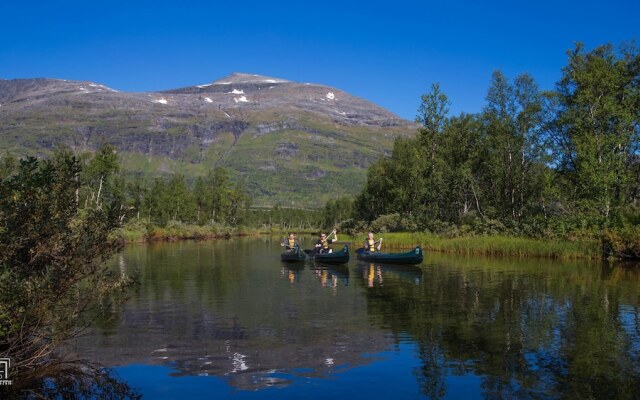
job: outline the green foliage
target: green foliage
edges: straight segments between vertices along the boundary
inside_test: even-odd
[[[56,362],[55,352],[59,343],[73,336],[99,314],[109,313],[120,298],[130,281],[126,277],[111,274],[102,264],[121,247],[112,235],[122,219],[121,205],[114,201],[105,201],[112,197],[106,193],[101,200],[82,208],[77,195],[81,187],[82,163],[69,153],[63,151],[51,160],[41,161],[34,158],[23,159],[4,180],[0,181],[0,356],[13,358],[12,371],[21,377]]]
[[[382,215],[378,217],[378,218],[371,222],[370,229],[374,231],[384,233],[389,232],[414,231],[418,228],[415,222],[408,218],[400,216],[397,212],[393,214]]]
[[[300,209],[277,206],[273,208],[254,208],[247,211],[243,217],[245,226],[264,229],[273,232],[316,232],[323,224],[326,218],[322,211],[306,209]]]
[[[636,195],[638,182],[636,169],[640,129],[640,55],[634,47],[624,47],[617,54],[611,45],[600,46],[590,52],[585,52],[583,45],[579,44],[568,53],[569,63],[563,70],[563,74],[553,98],[556,113],[549,128],[557,148],[560,170],[571,184],[570,194],[581,212],[602,215],[605,226],[617,209],[630,201]]]
[[[322,227],[328,230],[335,228],[339,228],[344,224],[350,221],[353,213],[354,201],[349,197],[340,197],[336,199],[330,200],[326,203],[323,212],[322,210],[323,218]]]
[[[640,259],[640,226],[636,225],[634,226],[627,226],[613,230],[614,229],[605,229],[602,238],[603,254],[610,257],[626,259]]]
[[[433,230],[442,225],[460,225],[463,217],[472,211],[484,219],[498,219],[510,225],[536,213],[542,207],[545,159],[540,138],[541,98],[531,77],[524,75],[518,76],[512,85],[500,72],[495,72],[488,96],[488,104],[482,114],[476,116],[465,114],[450,118],[446,116],[448,102],[438,85],[434,85],[431,93],[423,96],[417,121],[423,124],[416,139],[397,139],[391,158],[382,160],[370,168],[365,189],[357,199],[358,218],[371,221],[381,215],[397,213],[415,222],[420,228]]]
[[[17,159],[11,154],[7,152],[7,153],[0,157],[0,180],[3,180],[9,176],[13,172],[15,168],[17,163]]]
[[[406,250],[418,245],[427,251],[474,255],[482,255],[516,257],[540,257],[558,259],[598,258],[601,254],[601,247],[599,241],[594,239],[569,241],[508,236],[498,234],[482,235],[467,233],[462,236],[455,236],[447,237],[439,234],[427,233],[420,233],[398,232],[398,233],[384,233],[383,251]],[[362,234],[340,239],[358,244],[362,242],[364,235]]]
[[[500,71],[494,72],[487,94],[485,107],[480,114],[447,117],[449,101],[436,83],[422,99],[416,120],[421,126],[415,139],[396,139],[391,157],[379,160],[369,168],[365,187],[356,198],[352,226],[367,224],[374,230],[389,231],[399,230],[403,220],[414,222],[416,229],[439,233],[451,237],[470,235],[510,235],[573,240],[597,240],[603,227],[623,226],[625,209],[640,199],[640,55],[634,47],[625,47],[616,53],[611,45],[601,46],[588,53],[579,44],[570,54],[556,92],[540,93],[532,77],[524,73],[511,81]],[[629,240],[610,235],[611,252],[620,255],[618,241],[630,244]]]
[[[541,115],[541,99],[536,85],[531,77],[527,75],[518,76],[512,85],[500,71],[493,73],[492,82],[487,95],[487,105],[480,117],[482,124],[480,132],[481,138],[481,150],[474,173],[479,177],[481,203],[487,205],[487,215],[505,221],[519,221],[531,214],[538,208],[542,186],[541,174],[545,167],[540,133]]]
[[[185,176],[178,174],[172,175],[167,178],[156,177],[148,187],[139,181],[129,182],[128,186],[129,190],[128,199],[137,219],[143,218],[148,222],[163,227],[171,221],[192,224],[218,224],[236,226],[241,223],[244,215],[250,204],[250,200],[241,184],[231,182],[225,169],[217,168],[208,172],[207,177],[200,177],[192,184],[188,183]]]
[[[388,159],[382,159],[370,167],[367,176],[367,182],[363,191],[356,199],[355,211],[358,218],[368,221],[372,221],[379,215],[397,212],[404,215],[422,214],[424,208],[423,199],[427,190],[424,175],[426,165],[424,149],[417,139],[399,139],[395,141],[393,155]]]

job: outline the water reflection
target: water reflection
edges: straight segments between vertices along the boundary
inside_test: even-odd
[[[54,363],[44,368],[21,374],[19,379],[13,379],[13,385],[0,386],[0,398],[5,399],[94,399],[98,400],[117,399],[141,399],[141,394],[121,379],[115,371],[97,366],[91,363],[75,360],[63,360],[59,363]]]
[[[125,265],[130,269],[139,269],[142,283],[125,307],[115,329],[96,329],[87,337],[78,339],[73,346],[79,354],[107,365],[152,364],[168,365],[175,369],[174,376],[194,375],[223,377],[231,386],[251,390],[262,387],[286,385],[289,379],[282,378],[282,374],[311,377],[327,376],[337,367],[350,368],[371,363],[363,354],[382,351],[392,344],[387,332],[370,329],[366,307],[360,292],[341,290],[349,286],[349,267],[280,263],[277,248],[270,243],[258,240],[236,240],[222,243],[182,243],[143,246],[125,249]],[[264,256],[272,253],[276,258]]]
[[[517,267],[498,261],[473,261],[473,268],[460,268],[460,259],[453,265],[442,260],[426,268],[423,285],[414,285],[407,280],[396,285],[371,284],[371,265],[366,281],[368,288],[369,312],[379,316],[382,326],[386,326],[398,334],[408,334],[417,343],[422,366],[414,370],[423,394],[430,398],[444,398],[447,392],[444,382],[447,376],[471,373],[481,377],[482,398],[559,397],[592,398],[634,398],[640,395],[639,330],[625,328],[625,320],[637,321],[638,273],[619,267],[585,268],[520,262]],[[634,304],[632,314],[624,303]]]
[[[457,385],[471,385],[478,398],[640,398],[640,274],[637,267],[580,262],[565,263],[543,260],[500,260],[427,254],[421,267],[354,262],[349,266],[280,263],[278,243],[262,238],[210,243],[178,243],[128,248],[113,268],[139,269],[142,283],[113,326],[100,326],[74,345],[80,355],[107,365],[152,364],[171,366],[176,376],[217,376],[239,390],[290,386],[296,377],[334,377],[359,365],[365,373],[374,371],[378,360],[367,356],[391,349],[405,356],[403,365],[415,386],[415,394],[434,399],[460,396]],[[322,384],[348,389],[348,382],[325,379]],[[378,390],[394,383],[370,378]]]
[[[362,278],[366,282],[366,286],[370,288],[376,286],[380,286],[384,284],[385,277],[394,276],[394,277],[404,279],[409,281],[416,285],[421,285],[423,273],[421,266],[409,265],[388,264],[380,263],[374,263],[358,261],[357,265],[357,269]]]
[[[349,271],[348,266],[339,264],[330,264],[314,263],[311,268],[321,286],[324,287],[331,288],[333,293],[335,293],[339,286],[349,286]]]
[[[304,264],[286,263],[282,263],[281,270],[281,276],[285,277],[289,281],[291,285],[293,285],[300,282],[300,273],[304,268]]]

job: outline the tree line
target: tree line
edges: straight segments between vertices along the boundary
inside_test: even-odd
[[[95,152],[77,155],[81,169],[76,197],[80,208],[99,206],[106,202],[120,204],[122,222],[135,221],[162,227],[171,223],[294,230],[340,229],[355,231],[370,229],[384,231],[427,231],[449,235],[480,234],[502,234],[541,237],[591,237],[611,228],[625,227],[627,234],[612,239],[623,242],[633,235],[640,219],[638,207],[640,166],[638,150],[640,123],[640,57],[635,47],[604,45],[589,51],[579,44],[568,53],[568,60],[554,91],[541,91],[532,76],[524,73],[511,80],[500,71],[493,72],[483,111],[473,114],[449,115],[449,99],[436,82],[422,99],[416,120],[420,127],[415,137],[396,139],[391,157],[381,159],[369,167],[365,186],[355,198],[341,197],[330,201],[320,210],[252,207],[251,198],[241,181],[234,181],[224,168],[212,168],[196,179],[176,174],[151,178],[124,172],[114,147],[105,144]],[[19,161],[11,157],[2,157],[0,161],[0,178],[9,176]]]
[[[173,174],[151,178],[128,172],[123,169],[116,148],[105,143],[93,153],[76,154],[69,149],[60,149],[49,158],[56,165],[66,158],[75,157],[78,167],[76,181],[67,182],[71,185],[76,184],[75,197],[79,209],[87,209],[112,204],[118,204],[121,224],[136,223],[162,227],[172,224],[199,225],[210,225],[222,228],[256,228],[304,231],[319,229],[329,217],[323,210],[280,207],[253,207],[251,198],[241,180],[234,180],[224,167],[209,168],[202,176],[191,178],[181,174]],[[0,157],[0,180],[10,178],[18,173],[22,160],[8,154]]]
[[[423,95],[417,118],[420,127],[416,138],[396,139],[391,157],[381,159],[369,168],[365,187],[354,200],[351,227],[379,225],[389,230],[425,230],[455,234],[472,233],[499,233],[545,236],[589,235],[607,228],[636,225],[640,214],[637,209],[640,186],[639,138],[640,130],[640,55],[635,47],[604,45],[589,51],[579,44],[568,53],[568,62],[554,91],[541,91],[533,78],[528,73],[510,79],[500,71],[493,72],[483,111],[476,114],[449,115],[450,102],[438,84],[433,84],[429,93]]]

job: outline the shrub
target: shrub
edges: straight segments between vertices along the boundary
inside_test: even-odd
[[[371,230],[377,232],[385,233],[388,232],[411,231],[415,231],[417,228],[417,224],[411,219],[407,217],[402,217],[397,213],[392,214],[382,215],[375,220],[371,223]]]
[[[123,299],[124,291],[131,282],[128,278],[113,274],[102,264],[121,248],[113,232],[121,225],[120,204],[102,204],[79,210],[76,194],[79,187],[80,165],[77,159],[65,152],[52,161],[39,161],[33,158],[22,160],[12,176],[0,182],[0,257],[0,357],[10,357],[16,382],[29,382],[29,377],[59,362],[57,347],[61,342],[74,336],[99,315],[111,312],[115,303]]]
[[[627,226],[616,229],[605,229],[602,236],[602,242],[603,256],[608,257],[613,257],[623,259],[640,259],[640,226],[636,225],[634,226]]]

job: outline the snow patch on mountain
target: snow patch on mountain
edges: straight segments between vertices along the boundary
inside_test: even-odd
[[[212,99],[208,97],[205,97],[204,100],[209,103],[213,103]]]
[[[329,92],[326,94],[326,98],[330,100],[335,100],[335,94],[333,92]]]
[[[242,96],[238,98],[234,98],[234,100],[236,103],[243,102],[248,102],[248,98],[247,100],[246,96]]]
[[[100,84],[93,83],[89,83],[88,86],[92,88],[94,88],[98,90],[107,90],[113,92],[117,92],[117,91],[104,85]],[[83,86],[81,86],[81,90],[87,89]]]
[[[158,99],[152,100],[153,103],[157,103],[167,105],[168,103],[168,101],[164,98],[160,98],[162,99]]]
[[[232,91],[228,92],[228,94],[245,94],[243,90],[233,89]]]

